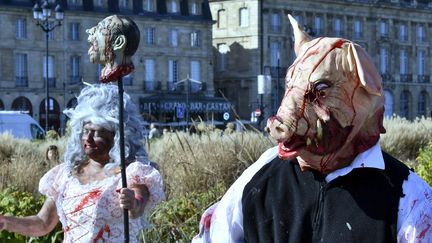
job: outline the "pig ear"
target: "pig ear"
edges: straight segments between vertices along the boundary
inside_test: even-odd
[[[359,78],[362,86],[371,94],[379,96],[383,95],[382,94],[382,80],[380,75],[377,70],[371,57],[367,53],[364,49],[357,45],[349,42],[348,50],[349,54],[348,55],[348,60],[349,70],[356,71]]]
[[[295,41],[294,50],[296,55],[298,55],[300,51],[301,46],[305,43],[310,41],[310,39],[309,35],[305,32],[303,30],[298,23],[295,18],[288,14],[288,17],[293,29],[293,32]]]

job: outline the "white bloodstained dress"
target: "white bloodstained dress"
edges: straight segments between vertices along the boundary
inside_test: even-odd
[[[121,188],[121,174],[119,173],[99,181],[95,181],[87,184],[81,184],[79,180],[74,176],[65,164],[61,164],[48,171],[41,179],[39,185],[39,191],[44,195],[55,200],[58,215],[63,227],[64,235],[64,242],[122,242],[124,239],[124,227],[123,210],[120,206],[119,201],[119,196],[117,190]],[[129,228],[130,242],[138,242],[139,231],[145,227],[145,216],[148,211],[156,206],[164,197],[162,178],[158,171],[149,165],[138,162],[133,162],[127,166],[126,171],[128,188],[138,183],[146,185],[149,191],[150,195],[149,199],[146,203],[144,216],[134,219],[129,218]]]

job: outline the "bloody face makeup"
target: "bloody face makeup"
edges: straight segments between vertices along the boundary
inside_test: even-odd
[[[108,130],[100,126],[91,123],[87,123],[83,126],[83,130],[81,138],[83,149],[85,153],[89,158],[99,162],[106,162],[109,158],[109,152],[113,145],[114,139],[114,132]]]

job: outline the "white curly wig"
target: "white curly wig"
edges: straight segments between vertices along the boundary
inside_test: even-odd
[[[65,110],[64,114],[70,118],[71,133],[68,142],[64,157],[65,162],[71,171],[75,170],[82,163],[88,161],[88,159],[81,144],[81,138],[83,130],[83,125],[89,122],[115,132],[114,140],[114,144],[109,152],[110,160],[104,167],[105,171],[110,174],[118,170],[120,166],[120,142],[119,128],[118,89],[116,85],[106,84],[96,84],[85,87],[77,98],[77,106],[71,109]],[[124,123],[125,151],[126,164],[134,161],[138,161],[144,163],[149,163],[143,144],[143,132],[142,119],[138,112],[137,108],[128,94],[124,93],[124,106],[123,119]]]

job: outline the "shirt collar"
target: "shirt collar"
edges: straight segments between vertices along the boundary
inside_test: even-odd
[[[349,173],[354,169],[359,168],[375,168],[383,170],[385,169],[385,166],[379,140],[374,146],[363,152],[357,155],[353,162],[348,166],[342,168],[332,172],[327,175],[325,179],[327,183],[335,179],[340,176],[343,176]]]

